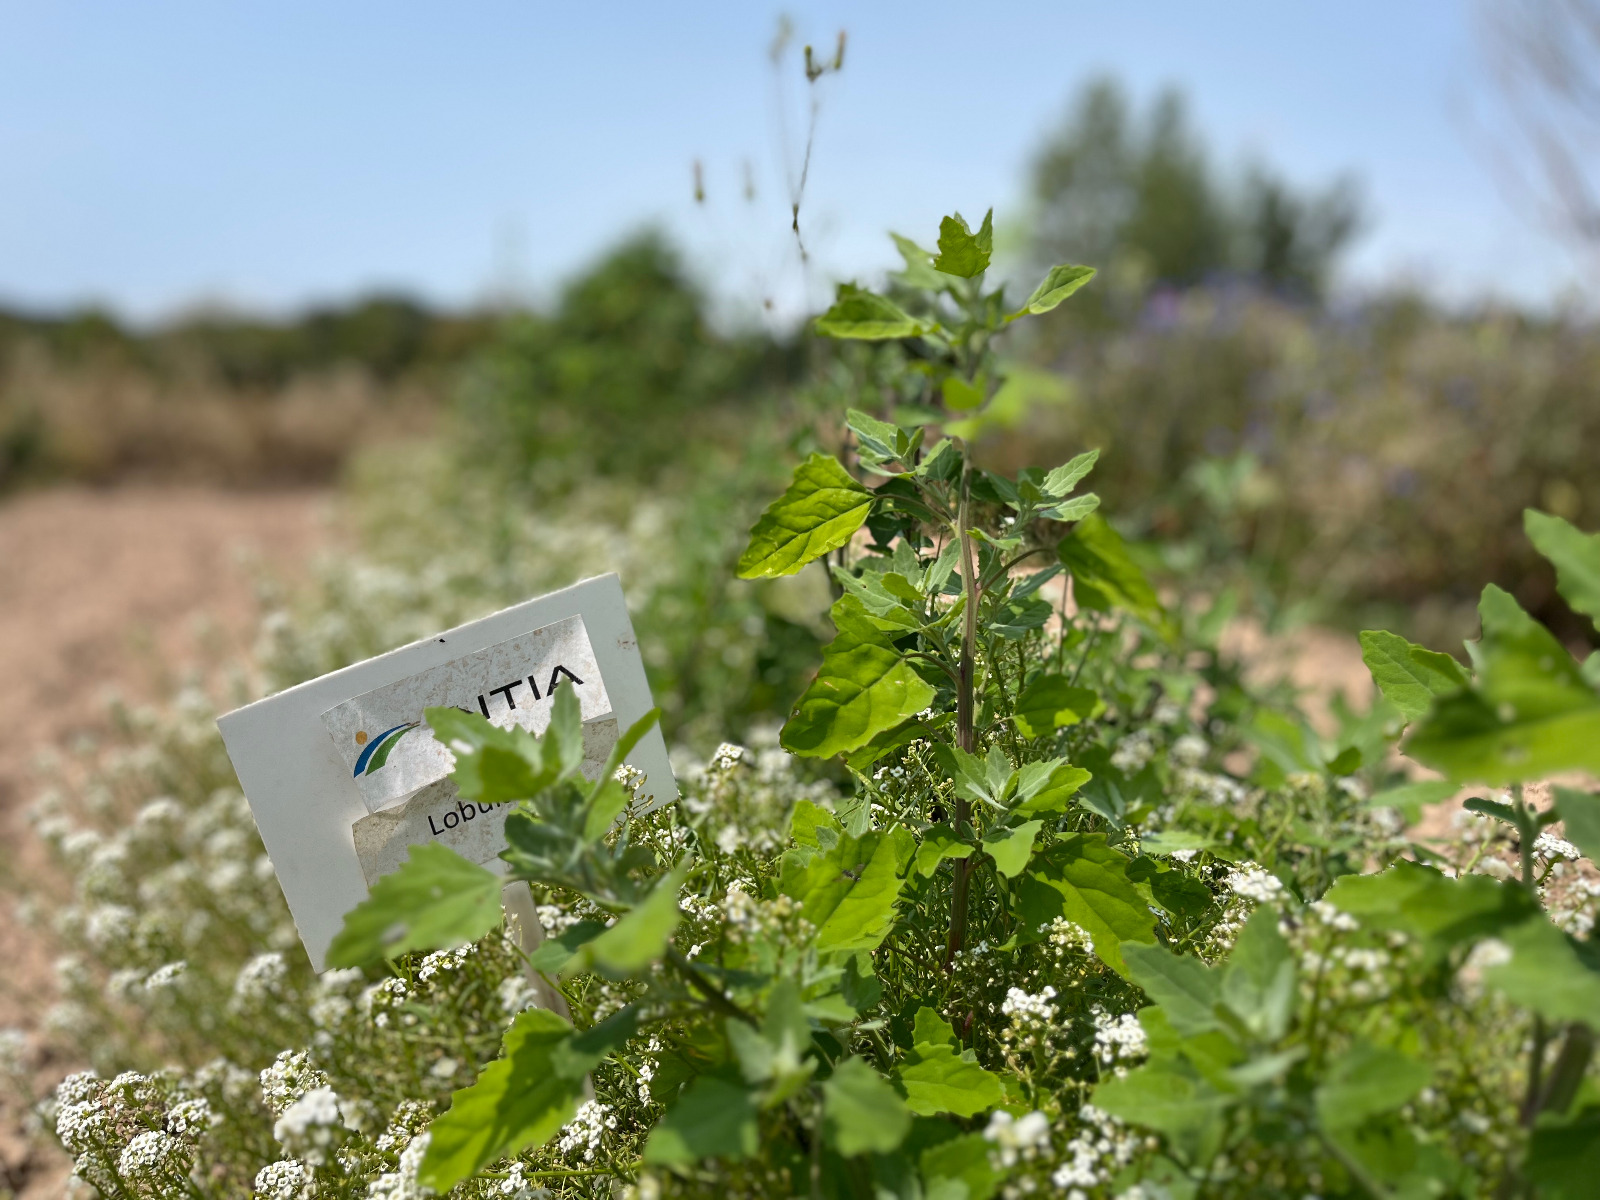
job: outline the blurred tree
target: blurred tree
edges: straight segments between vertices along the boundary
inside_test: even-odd
[[[1117,269],[1116,277],[1186,286],[1226,272],[1242,272],[1275,289],[1313,297],[1320,296],[1333,261],[1358,227],[1358,207],[1353,186],[1345,180],[1318,194],[1302,194],[1268,168],[1258,165],[1236,184],[1220,182],[1191,123],[1183,95],[1171,87],[1159,94],[1144,117],[1134,116],[1123,88],[1112,78],[1092,80],[1074,100],[1062,125],[1049,137],[1035,159],[1032,182],[1035,205],[1034,252],[1045,261],[1078,261]]]

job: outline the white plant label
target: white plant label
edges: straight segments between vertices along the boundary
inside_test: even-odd
[[[218,724],[312,964],[320,972],[328,943],[375,880],[404,863],[410,846],[436,839],[469,859],[498,869],[509,806],[476,804],[459,796],[450,778],[454,756],[428,729],[422,710],[447,705],[486,716],[494,725],[540,733],[548,725],[554,692],[569,687],[578,697],[584,725],[584,774],[595,778],[623,730],[653,706],[617,576],[592,579],[289,689],[221,717]],[[645,791],[657,804],[677,796],[659,727],[642,739],[626,760],[646,775]]]

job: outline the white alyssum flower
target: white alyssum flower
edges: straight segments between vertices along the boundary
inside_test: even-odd
[[[257,955],[242,966],[236,977],[233,992],[233,1004],[243,1005],[267,999],[277,993],[286,978],[287,966],[282,954],[274,951]]]
[[[309,1173],[303,1163],[293,1159],[285,1159],[267,1165],[260,1170],[253,1181],[256,1195],[264,1200],[302,1200],[310,1195],[310,1184]]]
[[[118,1157],[118,1173],[126,1179],[157,1186],[172,1182],[172,1176],[181,1176],[186,1173],[188,1164],[184,1143],[164,1130],[146,1130],[131,1138]]]
[[[474,945],[468,944],[450,949],[429,953],[422,961],[418,969],[418,978],[423,981],[427,981],[446,972],[458,970],[475,950]]]
[[[1549,859],[1575,861],[1583,857],[1582,851],[1570,842],[1545,830],[1537,836],[1533,847],[1534,853]]]
[[[1095,1028],[1095,1053],[1102,1065],[1109,1066],[1130,1059],[1143,1058],[1148,1051],[1147,1034],[1134,1013],[1114,1015],[1096,1005],[1092,1011]]]
[[[188,963],[184,960],[178,960],[163,965],[150,974],[144,981],[144,988],[149,991],[155,991],[174,986],[182,975],[188,970]]]
[[[1042,1112],[1034,1111],[1018,1118],[1003,1110],[997,1110],[991,1114],[989,1123],[983,1132],[984,1138],[995,1146],[989,1157],[1002,1169],[1009,1169],[1021,1161],[1029,1161],[1050,1150],[1050,1132],[1048,1119]]]
[[[1020,988],[1010,987],[1001,1007],[1002,1014],[1018,1022],[1033,1021],[1048,1024],[1056,1015],[1056,1006],[1050,1002],[1057,994],[1053,986],[1046,985],[1039,994],[1031,994]]]
[[[1229,873],[1224,882],[1228,888],[1238,896],[1256,903],[1272,903],[1283,897],[1285,890],[1283,882],[1256,862],[1245,862]]]
[[[431,1133],[422,1132],[410,1141],[400,1153],[397,1171],[383,1174],[368,1186],[368,1200],[418,1200],[435,1194],[433,1189],[420,1184],[417,1177],[431,1138]]]
[[[213,1111],[208,1100],[201,1097],[182,1100],[167,1111],[166,1128],[172,1135],[193,1139],[200,1137],[205,1131],[219,1123],[221,1116]]]
[[[324,1073],[312,1067],[305,1052],[284,1050],[280,1053],[272,1065],[262,1070],[259,1077],[263,1101],[274,1115],[281,1115],[295,1102],[307,1093],[319,1087],[326,1087],[328,1080]]]
[[[584,1162],[593,1162],[596,1151],[600,1148],[605,1131],[616,1128],[616,1118],[612,1115],[610,1106],[594,1100],[588,1100],[581,1105],[572,1120],[562,1130],[556,1147],[560,1154],[567,1155],[581,1151]]]
[[[313,1167],[323,1165],[343,1123],[339,1097],[330,1087],[320,1086],[309,1091],[290,1105],[274,1124],[273,1137],[288,1150]]]

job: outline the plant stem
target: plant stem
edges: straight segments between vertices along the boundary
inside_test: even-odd
[[[972,556],[971,540],[968,532],[971,465],[964,446],[957,530],[964,601],[962,648],[958,676],[957,743],[960,749],[970,754],[976,750],[974,706],[977,613],[979,593]],[[945,961],[946,971],[953,969],[955,956],[963,948],[966,930],[971,870],[971,857],[955,861],[950,930]],[[972,817],[967,799],[957,797],[955,827],[958,838]]]
[[[705,979],[687,958],[674,947],[669,945],[666,954],[667,962],[683,976],[692,987],[703,996],[711,1007],[725,1016],[734,1017],[755,1027],[758,1023],[755,1019],[732,1001],[717,987]]]
[[[1538,1100],[1535,1116],[1540,1112],[1550,1111],[1559,1114],[1565,1112],[1573,1101],[1588,1069],[1594,1050],[1594,1032],[1586,1023],[1574,1022],[1567,1027],[1566,1036],[1553,1064],[1543,1091]]]
[[[1337,1159],[1354,1181],[1375,1200],[1390,1200],[1391,1194],[1367,1169],[1335,1140],[1324,1133],[1319,1132],[1319,1139],[1327,1150]]]

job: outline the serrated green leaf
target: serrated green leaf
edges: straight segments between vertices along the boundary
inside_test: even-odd
[[[569,1078],[558,1072],[552,1055],[568,1041],[573,1031],[568,1021],[545,1009],[528,1009],[518,1014],[504,1037],[502,1055],[483,1070],[471,1087],[454,1092],[450,1109],[433,1121],[427,1151],[419,1172],[419,1182],[442,1193],[494,1160],[549,1141],[573,1116],[584,1089],[582,1078]]]
[[[831,455],[813,454],[797,467],[790,486],[779,499],[769,506],[751,529],[750,543],[736,566],[739,578],[749,579],[793,575],[811,562],[848,543],[867,518],[876,497],[851,476]]]
[[[971,278],[982,274],[989,266],[993,249],[992,208],[986,215],[977,233],[973,233],[965,220],[959,213],[942,218],[938,241],[939,252],[932,265],[937,272],[962,278]]]
[[[564,1078],[581,1083],[609,1054],[625,1045],[639,1029],[639,1011],[636,1005],[628,1005],[587,1030],[575,1032],[564,1041],[556,1044],[551,1052],[552,1067]]]
[[[1253,914],[1239,935],[1221,975],[1221,999],[1257,1037],[1269,1042],[1276,1041],[1288,1031],[1297,995],[1295,955],[1278,930],[1278,914],[1271,907],[1262,907]]]
[[[1005,1096],[999,1078],[956,1051],[953,1028],[931,1008],[921,1007],[916,1015],[912,1049],[904,1058],[899,1078],[906,1093],[906,1104],[910,1111],[922,1116],[950,1113],[957,1116],[969,1117],[999,1105]]]
[[[644,1162],[668,1166],[685,1166],[710,1157],[738,1160],[755,1154],[759,1144],[758,1110],[749,1089],[714,1077],[702,1076],[693,1082],[652,1131],[644,1152]]]
[[[911,1113],[890,1084],[862,1059],[851,1056],[837,1065],[832,1075],[822,1084],[825,1138],[840,1154],[849,1157],[865,1153],[887,1154],[898,1148],[911,1129]]]
[[[1190,1037],[1222,1027],[1215,1010],[1221,998],[1221,982],[1218,974],[1193,956],[1178,956],[1160,945],[1135,945],[1126,946],[1124,953],[1130,978],[1159,1006],[1174,1030],[1183,1037]]]
[[[1063,758],[1025,764],[1016,771],[1012,792],[1013,812],[1022,816],[1038,816],[1067,812],[1079,790],[1092,779],[1091,773],[1085,769],[1067,764]]]
[[[1028,685],[1017,699],[1014,717],[1018,730],[1027,738],[1046,737],[1057,729],[1077,724],[1104,710],[1104,705],[1093,690],[1072,685],[1064,675],[1042,675]]]
[[[912,439],[896,425],[880,420],[851,407],[846,413],[847,426],[855,434],[860,450],[879,461],[891,461],[899,459],[903,453],[909,453]]]
[[[899,896],[904,884],[904,874],[913,853],[914,840],[906,827],[897,825],[879,838],[871,856],[840,896],[835,906],[819,922],[814,944],[818,952],[874,950],[894,927]]]
[[[1509,960],[1483,969],[1484,984],[1499,991],[1513,1001],[1553,1022],[1594,1021],[1600,1012],[1600,974],[1580,958],[1568,937],[1540,915],[1499,935],[1510,952]]]
[[[1041,820],[1031,820],[1014,827],[995,829],[985,834],[982,840],[983,849],[991,856],[999,873],[1008,878],[1014,878],[1022,872],[1032,855],[1035,839],[1043,824]]]
[[[934,825],[923,833],[915,857],[915,871],[920,876],[931,877],[944,859],[962,859],[971,855],[976,847],[959,839],[948,825]]]
[[[1593,863],[1600,864],[1600,796],[1564,787],[1555,787],[1556,807],[1564,826],[1566,838],[1577,846]]]
[[[501,890],[506,880],[470,862],[442,843],[430,842],[410,846],[407,860],[397,870],[379,879],[363,902],[350,911],[328,949],[327,964],[331,967],[353,967],[416,950],[447,948],[475,941],[501,924]]]
[[[1021,309],[1009,314],[1008,320],[1014,320],[1024,315],[1041,315],[1054,309],[1075,292],[1090,282],[1096,273],[1093,267],[1065,264],[1060,264],[1052,267]]]
[[[813,323],[818,335],[842,339],[883,340],[916,337],[928,331],[929,327],[911,316],[889,299],[851,284],[840,284],[834,304]]]
[[[1525,531],[1539,553],[1552,563],[1557,573],[1557,590],[1575,611],[1588,616],[1600,627],[1600,534],[1586,534],[1560,518],[1529,509],[1524,512]]]
[[[540,739],[520,728],[500,729],[481,716],[450,707],[428,707],[423,715],[436,740],[451,750],[455,761],[452,778],[462,798],[493,804],[529,798],[558,780],[563,763],[560,755],[552,754],[548,762]]]
[[[563,973],[568,974],[583,970],[592,970],[609,979],[618,980],[636,975],[661,958],[681,918],[677,895],[689,868],[682,864],[662,877],[643,900],[602,933],[584,944]]]
[[[1468,678],[1458,662],[1449,655],[1429,650],[1386,631],[1366,630],[1359,635],[1363,659],[1380,691],[1399,709],[1408,723],[1416,721],[1427,713],[1437,698],[1454,694],[1468,685]]]
[[[1600,771],[1600,699],[1563,646],[1543,627],[1526,614],[1509,594],[1491,585],[1485,589],[1479,606],[1485,635],[1476,648],[1478,676],[1473,689],[1440,699],[1428,716],[1415,727],[1403,748],[1409,756],[1458,780],[1496,785],[1541,778],[1565,770]]]
[[[1100,612],[1121,608],[1152,621],[1160,621],[1164,614],[1158,598],[1148,579],[1131,557],[1121,536],[1097,513],[1081,521],[1058,545],[1058,555],[1064,567],[1072,574],[1075,600],[1080,607]]]
[[[848,594],[834,604],[830,614],[838,634],[825,650],[822,665],[780,735],[784,749],[803,756],[825,758],[857,749],[931,705],[936,690],[912,668],[879,630],[858,598]]]
[[[1063,839],[1035,857],[1018,894],[1030,937],[1055,916],[1062,916],[1086,930],[1093,940],[1096,954],[1114,970],[1126,977],[1128,971],[1122,950],[1124,943],[1154,943],[1155,916],[1126,874],[1128,858],[1107,845],[1104,834],[1076,835]]]
[[[1328,1129],[1352,1128],[1373,1117],[1399,1108],[1411,1100],[1432,1078],[1432,1068],[1391,1048],[1382,1048],[1366,1043],[1357,1043],[1330,1063],[1325,1081],[1315,1090],[1315,1102],[1319,1120]]]

